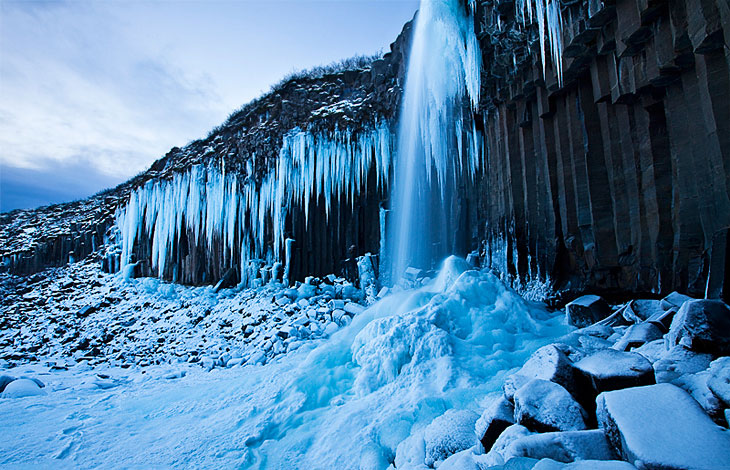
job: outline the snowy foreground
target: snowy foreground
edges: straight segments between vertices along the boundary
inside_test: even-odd
[[[83,331],[108,326],[116,320],[104,311],[133,316],[148,326],[123,342],[120,328],[94,356],[79,350],[69,353],[61,343],[38,347],[34,356],[6,360],[2,375],[39,379],[46,387],[36,389],[26,381],[15,386],[23,397],[0,399],[3,438],[0,442],[0,464],[37,465],[51,467],[216,468],[386,468],[401,455],[419,455],[419,442],[405,439],[425,429],[448,436],[455,432],[447,424],[440,432],[434,420],[450,409],[471,410],[474,422],[511,370],[523,364],[533,351],[570,330],[563,317],[522,299],[489,273],[467,270],[463,261],[452,258],[434,281],[421,288],[392,295],[361,312],[352,300],[333,303],[316,290],[281,295],[251,291],[214,293],[208,288],[184,288],[146,279],[128,281],[132,295],[119,277],[100,277],[92,289],[114,290],[121,300],[114,309],[99,307],[99,324],[77,326]],[[345,312],[344,303],[353,303],[346,320],[333,321],[333,311]],[[191,323],[189,312],[208,309],[205,317]],[[329,303],[335,309],[305,307],[313,302]],[[172,305],[185,305],[183,319]],[[5,350],[18,345],[5,337]],[[244,334],[251,318],[257,323]],[[116,347],[128,350],[106,355]],[[263,320],[256,310],[270,313]],[[22,327],[13,334],[22,338]]]

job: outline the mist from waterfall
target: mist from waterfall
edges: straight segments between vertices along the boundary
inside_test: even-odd
[[[453,202],[460,178],[473,175],[479,164],[478,137],[474,129],[473,113],[479,102],[481,58],[470,9],[457,0],[422,0],[414,29],[399,124],[385,263],[390,265],[389,275],[392,281],[397,281],[408,266],[428,269],[453,250],[455,227],[451,226]]]

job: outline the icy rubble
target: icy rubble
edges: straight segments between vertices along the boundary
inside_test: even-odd
[[[118,211],[116,218],[121,255],[122,269],[133,261],[132,256],[135,244],[145,237],[150,238],[152,266],[162,278],[173,248],[183,235],[191,236],[196,243],[207,243],[209,250],[216,239],[224,246],[223,259],[241,266],[242,285],[249,286],[258,275],[258,266],[254,260],[263,260],[269,265],[286,262],[286,244],[285,223],[288,215],[295,207],[301,208],[306,219],[310,214],[310,200],[322,197],[328,216],[333,202],[355,204],[356,196],[367,187],[368,172],[374,167],[378,188],[387,185],[391,157],[392,135],[386,122],[379,122],[372,128],[356,132],[351,129],[336,129],[330,132],[316,134],[296,128],[285,134],[276,164],[260,180],[251,173],[244,175],[227,173],[225,162],[194,165],[185,172],[177,173],[170,179],[151,180],[131,193],[127,204]],[[266,239],[268,233],[273,233],[273,247]]]
[[[332,277],[327,283],[302,285],[299,290],[289,289],[278,283],[271,283],[263,288],[224,290],[216,294],[212,287],[186,287],[148,278],[126,280],[121,276],[102,273],[96,263],[83,262],[37,274],[24,283],[22,278],[1,274],[0,286],[3,290],[0,360],[10,364],[25,363],[41,359],[64,366],[82,361],[94,366],[104,363],[120,367],[142,367],[152,364],[189,362],[199,364],[206,368],[231,366],[247,363],[263,363],[275,356],[297,348],[306,340],[326,337],[351,321],[352,317],[363,310],[363,293],[346,281]]]

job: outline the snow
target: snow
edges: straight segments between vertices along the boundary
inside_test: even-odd
[[[717,397],[730,407],[730,357],[724,357],[711,362],[709,370],[710,376],[708,379],[707,383],[709,387]]]
[[[622,450],[623,456],[630,462],[639,462],[647,468],[658,468],[695,470],[730,469],[730,434],[713,423],[694,399],[684,391],[672,384],[657,384],[602,393],[597,399],[597,412],[600,425],[606,431],[614,445]]]
[[[587,460],[570,463],[559,463],[549,459],[545,459],[537,463],[532,469],[535,470],[636,470],[636,467],[626,462],[620,461],[609,461]]]
[[[242,343],[247,364],[228,369],[220,365],[228,356],[201,355],[215,359],[216,367],[209,372],[195,364],[173,361],[120,368],[123,363],[112,361],[95,363],[67,361],[67,369],[49,370],[56,359],[17,366],[2,373],[40,377],[46,384],[47,396],[0,401],[6,438],[0,442],[0,464],[27,463],[58,457],[78,467],[168,467],[277,469],[282,468],[387,468],[399,453],[418,455],[418,440],[409,441],[416,449],[402,444],[407,437],[419,433],[449,409],[481,410],[481,398],[497,391],[507,372],[523,363],[534,350],[568,331],[563,318],[536,304],[527,303],[489,272],[451,271],[425,287],[391,295],[359,314],[328,338],[293,342],[277,356],[266,352],[286,343],[274,334],[250,349]],[[150,279],[125,280],[101,276],[102,282],[134,287],[139,306],[148,300],[163,308],[162,296],[199,303],[204,298],[192,295],[203,290],[213,308],[189,332],[200,333],[210,323],[229,319],[238,329],[252,325],[242,321],[268,311],[267,320],[288,314],[273,307],[274,286],[239,291],[226,289],[215,295],[210,288],[185,288]],[[239,317],[230,311],[236,300],[249,312]],[[87,322],[109,313],[103,309],[86,317]],[[153,308],[137,311],[142,318],[155,315]],[[472,421],[469,430],[476,443]]]

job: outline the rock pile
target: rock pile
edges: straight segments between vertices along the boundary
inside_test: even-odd
[[[566,306],[567,322],[584,327],[562,338],[560,343],[545,346],[536,351],[524,365],[504,382],[503,391],[483,412],[475,427],[478,445],[464,445],[436,466],[440,469],[630,469],[695,470],[730,469],[730,433],[727,428],[730,417],[730,358],[727,346],[730,339],[730,307],[718,300],[697,300],[674,293],[661,300],[635,300],[612,310],[599,296],[585,296]]]

